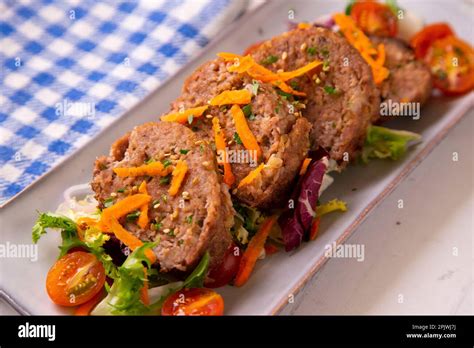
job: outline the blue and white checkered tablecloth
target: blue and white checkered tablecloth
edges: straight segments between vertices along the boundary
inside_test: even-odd
[[[246,6],[246,0],[144,0],[140,1],[48,0],[0,0],[0,54],[1,76],[0,111],[0,206],[59,163],[148,94],[205,46],[218,31],[236,17]]]

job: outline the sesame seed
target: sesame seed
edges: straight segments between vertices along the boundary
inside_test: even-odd
[[[205,117],[209,119],[211,119],[213,116],[209,114],[208,113]]]
[[[153,208],[156,209],[160,206],[160,203],[158,203],[154,205]]]
[[[288,55],[286,51],[282,53],[282,60],[286,60],[286,59]]]
[[[170,232],[170,230],[171,229],[167,228],[162,231],[166,234]]]
[[[308,44],[304,43],[300,46],[300,50],[303,51],[305,51],[307,47],[307,45]]]
[[[113,192],[109,195],[112,197],[116,197],[117,195],[117,193],[115,192]]]

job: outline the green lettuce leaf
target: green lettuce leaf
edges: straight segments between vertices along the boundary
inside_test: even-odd
[[[112,259],[105,251],[103,247],[104,243],[109,239],[108,235],[102,233],[98,229],[92,228],[87,229],[84,233],[84,241],[81,241],[77,233],[77,224],[69,218],[61,215],[50,213],[40,213],[36,223],[35,224],[32,229],[32,238],[34,243],[37,243],[41,236],[47,233],[47,229],[55,229],[61,231],[62,243],[59,247],[60,251],[59,258],[67,254],[71,248],[80,247],[94,254],[103,265],[107,275],[111,278],[115,279],[117,276],[117,271],[116,267],[113,263]]]
[[[152,267],[145,253],[147,249],[152,248],[158,243],[144,243],[144,244],[132,252],[121,266],[117,270],[117,276],[107,296],[98,306],[104,307],[105,311],[103,314],[107,313],[107,307],[110,314],[119,315],[144,315],[149,313],[151,309],[140,301],[140,291],[144,285],[145,277],[145,271],[144,264],[148,268]]]
[[[398,160],[405,154],[410,142],[418,141],[421,139],[421,135],[412,132],[401,130],[395,130],[383,127],[371,125],[368,129],[367,135],[361,155],[361,159],[365,163],[374,158],[384,159],[389,158],[393,160]]]

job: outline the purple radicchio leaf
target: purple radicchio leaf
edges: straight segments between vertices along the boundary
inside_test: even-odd
[[[323,177],[326,171],[328,164],[328,158],[324,157],[318,160],[313,160],[310,164],[304,176],[299,179],[291,198],[295,204],[294,209],[287,208],[282,214],[279,219],[279,223],[281,228],[286,251],[290,251],[298,247],[302,243],[304,236],[309,232],[315,214],[314,207],[316,206]]]

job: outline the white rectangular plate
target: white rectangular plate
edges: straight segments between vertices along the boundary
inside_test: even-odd
[[[368,214],[441,140],[473,104],[473,94],[457,98],[434,97],[423,110],[421,120],[402,119],[389,123],[390,127],[414,131],[423,134],[423,142],[410,151],[406,157],[399,161],[374,161],[366,166],[352,166],[343,173],[335,176],[335,182],[322,197],[323,202],[336,197],[348,202],[349,211],[343,214],[333,214],[323,218],[320,235],[315,242],[306,243],[296,251],[289,253],[280,252],[258,263],[255,271],[248,283],[242,288],[226,287],[218,291],[224,296],[227,314],[276,314],[283,308],[290,294],[296,294],[304,284],[327,260],[324,256],[324,246],[333,242],[342,243],[360,224]],[[241,52],[250,44],[287,30],[288,10],[293,9],[296,21],[311,21],[324,14],[344,10],[345,1],[296,1],[272,1],[230,25],[222,34],[207,47],[205,52],[100,135],[47,175],[0,211],[0,244],[31,244],[31,228],[37,216],[35,209],[43,211],[54,210],[62,200],[62,193],[67,187],[90,180],[95,156],[107,153],[111,143],[135,125],[152,120],[157,120],[157,116],[166,111],[170,102],[179,95],[183,80],[201,63],[214,57],[216,53],[222,51]],[[35,262],[22,258],[2,258],[0,266],[0,295],[23,314],[66,314],[70,312],[51,303],[45,291],[45,278],[49,268],[54,262],[58,254],[59,235],[50,233],[39,242],[39,256]],[[444,21],[450,22],[460,37],[471,40],[471,25],[467,10],[450,1],[400,1],[402,6],[415,12],[427,22]]]

